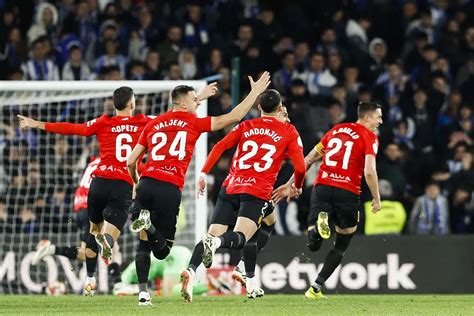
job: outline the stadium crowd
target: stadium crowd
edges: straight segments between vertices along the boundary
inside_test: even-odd
[[[161,80],[198,79],[220,74],[219,95],[209,100],[209,115],[219,115],[232,109],[230,61],[232,57],[240,57],[241,86],[244,93],[248,90],[247,75],[256,76],[264,70],[272,72],[272,86],[281,92],[292,122],[300,133],[306,154],[334,124],[356,120],[356,108],[359,101],[375,100],[383,105],[384,123],[379,131],[380,149],[377,166],[386,213],[402,219],[403,223],[394,233],[426,234],[474,233],[474,150],[474,4],[467,0],[329,1],[269,1],[245,0],[237,1],[111,0],[0,1],[0,80]],[[18,145],[22,137],[15,120],[3,108],[0,141],[2,151],[0,221],[6,222],[13,218],[23,231],[37,231],[36,213],[45,208],[64,214],[64,222],[72,210],[72,193],[64,189],[64,183],[72,183],[74,173],[81,172],[77,161],[72,161],[67,153],[73,150],[66,139],[59,140],[51,149],[54,160],[29,162],[22,168],[17,168],[26,148]],[[45,173],[52,178],[57,174],[60,187],[41,201],[34,201],[12,211],[8,209],[6,196],[14,196],[26,186],[41,190],[36,184]],[[227,174],[232,155],[222,157],[213,172],[214,180],[208,195],[213,200]],[[300,231],[305,231],[312,180],[308,180],[305,192],[297,202],[297,217]],[[286,203],[279,206],[283,234],[290,233],[286,220]],[[292,167],[287,161],[282,170],[280,184],[292,174]],[[209,135],[209,146],[213,145],[230,130]],[[249,113],[249,118],[259,115],[256,108]],[[363,193],[363,201],[370,199]]]

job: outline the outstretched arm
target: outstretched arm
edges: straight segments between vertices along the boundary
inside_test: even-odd
[[[222,129],[227,126],[231,124],[239,122],[250,110],[259,95],[266,90],[270,83],[270,75],[266,70],[256,82],[253,81],[252,77],[248,77],[251,87],[251,91],[244,100],[240,103],[230,112],[216,117],[212,117],[211,124],[211,130],[214,131]]]
[[[19,119],[20,128],[24,129],[33,128],[39,129],[58,134],[67,135],[71,135],[90,136],[94,134],[97,130],[99,126],[98,121],[100,119],[95,119],[87,122],[78,124],[63,122],[52,123],[39,121],[20,115],[16,115]]]

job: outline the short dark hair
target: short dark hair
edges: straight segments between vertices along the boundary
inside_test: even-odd
[[[260,95],[259,99],[259,103],[262,110],[266,113],[271,113],[275,111],[281,103],[281,98],[280,94],[277,90],[273,89],[270,89],[265,91]]]
[[[173,103],[178,99],[183,96],[187,95],[190,91],[194,91],[196,90],[192,87],[187,85],[179,85],[174,88],[171,93],[171,98]]]
[[[357,108],[358,119],[363,117],[370,112],[372,112],[382,108],[381,105],[375,102],[360,102]]]
[[[121,110],[125,109],[128,103],[131,99],[134,93],[132,88],[125,86],[124,86],[115,90],[113,94],[113,99],[114,105],[117,110]]]

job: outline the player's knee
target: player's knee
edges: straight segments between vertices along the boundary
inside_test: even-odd
[[[334,249],[336,249],[342,252],[343,253],[347,250],[353,236],[353,234],[344,234],[336,233],[336,239],[334,247]]]
[[[319,250],[320,249],[323,242],[323,240],[318,233],[316,233],[314,229],[308,231],[308,241],[307,246],[310,251],[314,252]]]
[[[165,246],[165,247],[159,250],[155,251],[153,251],[153,255],[154,255],[156,259],[160,260],[164,260],[169,254],[171,249],[167,246]]]
[[[174,243],[174,242],[166,240],[166,246],[163,248],[159,249],[155,248],[154,250],[154,243],[149,243],[153,253],[156,259],[162,260],[166,258],[169,254]]]

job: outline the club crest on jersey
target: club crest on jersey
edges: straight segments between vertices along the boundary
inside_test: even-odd
[[[335,135],[340,133],[344,133],[349,135],[350,136],[354,139],[358,139],[359,137],[359,135],[354,131],[351,128],[347,127],[341,127],[340,129],[334,130],[332,134]]]

